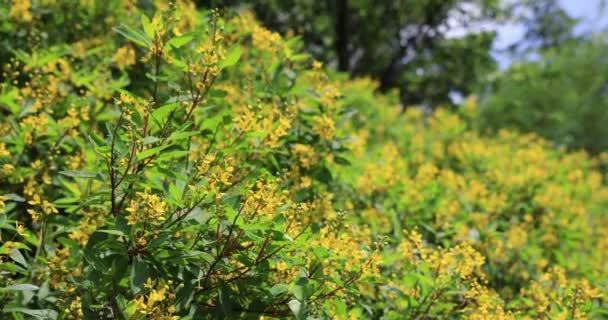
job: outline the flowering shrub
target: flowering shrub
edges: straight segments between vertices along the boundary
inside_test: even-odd
[[[482,136],[471,127],[476,118],[475,99],[466,100],[459,114],[440,110],[426,117],[419,109],[409,108],[402,117],[398,107],[391,108],[385,97],[356,95],[374,84],[366,80],[345,82],[343,92],[351,106],[363,106],[348,125],[355,133],[351,167],[338,170],[339,176],[352,187],[342,198],[344,205],[358,214],[358,223],[370,225],[372,237],[384,243],[380,265],[381,275],[361,292],[364,301],[377,307],[386,318],[436,318],[461,317],[467,319],[571,319],[602,318],[606,316],[605,293],[608,276],[604,263],[607,257],[606,220],[604,209],[608,200],[608,191],[597,168],[600,162],[582,153],[567,153],[550,147],[548,142],[536,136],[504,131],[493,137]],[[385,108],[368,108],[378,103]]]
[[[604,212],[608,194],[595,160],[583,154],[557,151],[535,136],[504,132],[495,137],[482,137],[469,125],[476,112],[471,100],[462,116],[441,110],[428,117],[413,109],[400,116],[393,95],[377,95],[372,80],[345,80],[303,54],[298,39],[284,38],[258,25],[251,13],[200,12],[187,0],[139,7],[128,1],[106,1],[102,7],[91,1],[21,1],[0,5],[4,63],[0,96],[0,259],[2,316],[11,319],[205,319],[209,318],[430,319],[457,318],[484,319],[515,318],[580,319],[606,316],[604,293],[607,283],[608,226]],[[69,21],[75,29],[64,30]]]

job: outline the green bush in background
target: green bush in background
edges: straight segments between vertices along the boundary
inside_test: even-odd
[[[563,45],[547,51],[527,62],[516,63],[492,80],[487,89],[487,95],[481,99],[481,117],[479,123],[482,128],[496,130],[506,127],[526,132],[535,132],[559,145],[565,146],[571,149],[584,149],[595,154],[606,151],[608,147],[608,91],[608,83],[606,79],[608,72],[608,60],[605,54],[608,47],[604,39],[599,37],[589,40],[573,40]]]

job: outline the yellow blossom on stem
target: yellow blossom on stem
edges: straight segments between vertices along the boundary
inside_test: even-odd
[[[129,213],[126,218],[129,225],[133,225],[144,221],[155,224],[159,224],[166,220],[165,213],[167,212],[168,206],[157,194],[151,194],[151,190],[147,189],[143,192],[137,192],[135,198],[130,201],[126,211]]]
[[[113,57],[113,59],[117,66],[120,70],[124,70],[127,67],[136,63],[136,57],[135,50],[130,46],[123,46],[117,50]]]
[[[31,22],[33,18],[31,11],[31,0],[13,0],[12,5],[9,12],[9,16],[14,20],[22,22],[27,23]]]
[[[335,124],[333,119],[327,115],[317,116],[314,118],[315,124],[313,130],[324,140],[332,140],[335,136]]]

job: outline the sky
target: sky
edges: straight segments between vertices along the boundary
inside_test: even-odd
[[[582,30],[591,28],[592,29],[599,27],[608,25],[608,20],[605,14],[601,15],[598,9],[602,1],[603,0],[560,0],[560,2],[565,9],[573,16],[582,19],[583,21],[580,28],[578,28]]]
[[[608,15],[599,13],[600,3],[604,0],[559,0],[562,6],[572,16],[581,20],[581,22],[575,30],[576,33],[582,34],[598,30],[604,27],[608,26]],[[495,47],[496,51],[509,45],[522,38],[524,31],[522,27],[517,25],[507,25],[496,28],[497,36],[495,43]],[[512,62],[510,57],[495,52],[494,56],[497,60],[501,69],[506,68]]]

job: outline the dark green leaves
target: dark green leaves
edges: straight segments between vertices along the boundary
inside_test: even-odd
[[[131,290],[135,294],[139,293],[144,288],[144,284],[149,276],[149,267],[144,260],[143,261],[140,257],[136,257],[133,264],[131,266],[129,280]]]

